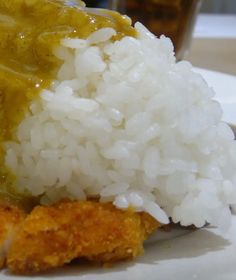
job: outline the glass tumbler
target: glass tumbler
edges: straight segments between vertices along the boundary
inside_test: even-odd
[[[109,0],[109,8],[121,12],[119,13],[127,14],[132,20],[134,22],[138,21],[142,23],[152,32],[156,35],[159,36],[163,34],[171,39],[174,45],[177,59],[179,60],[183,58],[188,50],[191,40],[195,21],[201,5],[201,0]]]

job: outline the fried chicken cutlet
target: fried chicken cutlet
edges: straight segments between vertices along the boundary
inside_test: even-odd
[[[151,232],[160,226],[158,222],[148,215],[144,213],[136,213],[131,209],[124,211],[117,209],[110,203],[101,203],[89,201],[79,202],[62,202],[50,207],[42,206],[35,207],[22,224],[10,247],[7,258],[7,264],[9,268],[13,273],[22,274],[36,273],[64,265],[74,259],[82,257],[89,260],[108,263],[120,260],[134,258],[143,252],[143,242]]]
[[[25,216],[24,212],[19,209],[18,207],[14,206],[4,203],[0,204],[0,255],[0,268],[4,267],[7,251],[12,239],[13,239],[17,230],[19,226],[22,222]]]

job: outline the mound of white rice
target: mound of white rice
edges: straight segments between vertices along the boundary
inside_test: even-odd
[[[185,62],[176,63],[171,41],[164,37],[158,39],[146,30],[141,24],[137,23],[136,28],[140,34],[138,39],[127,37],[113,43],[111,37],[116,33],[113,29],[105,28],[93,33],[87,40],[73,39],[64,39],[61,47],[55,51],[55,55],[64,61],[57,78],[50,90],[44,90],[39,99],[32,103],[28,114],[18,127],[15,141],[6,143],[6,164],[17,177],[17,186],[22,192],[27,191],[36,196],[42,195],[42,203],[49,204],[65,197],[82,200],[92,196],[100,196],[101,201],[111,201],[119,208],[126,209],[130,204],[138,211],[146,211],[163,223],[168,223],[168,216],[185,226],[192,224],[200,228],[207,222],[213,225],[226,225],[230,218],[229,205],[236,203],[236,148],[232,131],[226,124],[221,122],[222,111],[218,103],[212,100],[214,93],[207,85],[200,75],[193,72],[189,63]]]

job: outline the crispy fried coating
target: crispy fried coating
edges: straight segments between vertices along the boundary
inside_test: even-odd
[[[36,273],[42,271],[61,266],[76,258],[83,257],[92,260],[102,262],[111,262],[135,257],[143,252],[143,242],[151,232],[160,226],[153,218],[146,214],[138,214],[131,210],[125,211],[117,209],[110,203],[101,203],[89,201],[79,202],[72,202],[66,201],[50,207],[38,206],[30,213],[24,221],[16,237],[13,241],[10,247],[7,258],[7,265],[13,273],[22,274]]]
[[[0,268],[4,267],[5,263],[5,260],[8,248],[11,241],[13,239],[17,229],[23,220],[25,216],[25,214],[18,208],[14,206],[2,203],[0,203],[0,255]]]

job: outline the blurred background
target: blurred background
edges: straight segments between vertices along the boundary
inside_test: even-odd
[[[201,9],[196,22],[192,41],[190,45],[189,51],[186,55],[185,58],[191,61],[195,66],[236,75],[236,0],[203,0]]]
[[[203,13],[220,13],[229,14],[236,13],[236,1],[234,0],[203,0],[201,11]]]
[[[87,6],[113,9],[130,16],[134,22],[138,20],[145,24],[150,30],[158,36],[164,34],[172,39],[178,59],[189,59],[195,66],[236,75],[236,0],[84,0]]]

